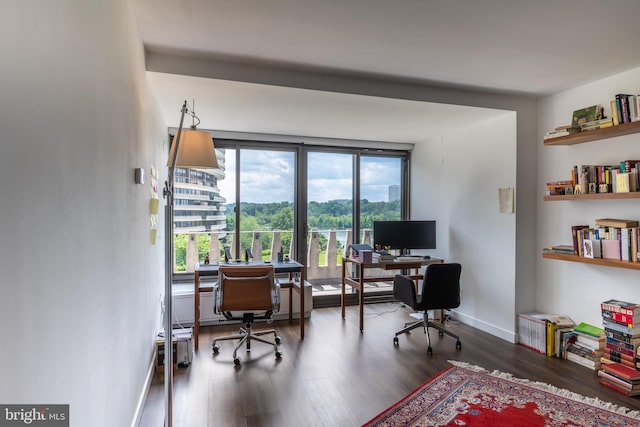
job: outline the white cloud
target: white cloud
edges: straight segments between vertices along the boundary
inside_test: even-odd
[[[294,153],[285,151],[241,150],[241,200],[245,202],[263,203],[288,201],[293,203],[295,179]],[[352,155],[339,153],[325,153],[311,152],[308,159],[308,200],[321,202],[338,199],[352,199]],[[361,168],[361,196],[371,201],[387,201],[389,185],[400,185],[400,160],[396,158],[363,157]],[[226,150],[226,162],[225,179],[218,182],[221,195],[227,199],[227,203],[233,202],[235,187],[235,150]]]

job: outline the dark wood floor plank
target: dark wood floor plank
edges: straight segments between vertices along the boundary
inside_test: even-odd
[[[237,332],[237,324],[202,328],[199,351],[190,367],[176,369],[174,388],[174,425],[178,427],[189,426],[358,426],[396,402],[431,377],[450,365],[449,360],[464,361],[487,369],[511,373],[516,377],[548,383],[590,397],[595,397],[632,409],[640,409],[640,398],[623,396],[598,384],[595,372],[571,362],[544,356],[521,346],[512,344],[464,324],[449,322],[447,327],[462,338],[462,350],[455,349],[455,340],[431,330],[433,356],[426,354],[426,337],[421,328],[400,336],[398,346],[393,346],[393,337],[405,322],[414,320],[405,309],[394,303],[365,305],[364,334],[359,333],[357,306],[347,307],[346,320],[341,319],[339,307],[316,309],[307,321],[305,339],[299,340],[299,324],[280,321],[273,324],[282,338],[283,359],[276,360],[270,347],[256,341],[248,355],[241,349],[242,366],[235,367],[232,360],[233,342],[222,342],[219,355],[212,356],[210,343],[214,337]],[[155,375],[145,406],[141,426],[161,426],[164,418],[163,381],[162,375]],[[269,325],[257,324],[256,329],[265,328]]]

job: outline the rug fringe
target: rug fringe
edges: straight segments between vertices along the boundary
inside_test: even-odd
[[[515,377],[511,374],[495,370],[491,372],[481,367],[462,361],[448,360],[452,365],[477,372],[484,373],[500,378],[505,379],[522,384],[534,387],[538,389],[552,393],[574,400],[602,408],[618,414],[624,415],[628,417],[640,420],[640,410],[631,410],[625,407],[595,398],[587,397],[574,392],[541,382],[528,380]]]

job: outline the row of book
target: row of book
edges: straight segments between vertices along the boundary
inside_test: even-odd
[[[519,344],[549,356],[561,357],[564,350],[562,343],[565,334],[573,329],[575,325],[574,321],[567,316],[561,315],[538,313],[533,312],[518,314],[518,326]]]
[[[612,165],[600,165],[592,164],[574,165],[571,171],[571,179],[574,189],[578,184],[585,188],[581,188],[581,192],[585,194],[635,192],[640,190],[640,184],[638,180],[638,171],[640,168],[640,160],[626,159]]]
[[[624,94],[623,93],[615,95],[615,99],[610,101],[611,115],[613,125],[616,125],[640,120],[640,95]]]
[[[572,243],[574,254],[589,258],[604,258],[617,260],[638,262],[638,258],[640,237],[640,229],[638,220],[606,218],[596,219],[594,226],[582,225],[575,225],[571,227],[572,239]]]
[[[607,193],[623,193],[640,191],[640,160],[635,160],[630,159],[621,161],[616,165],[598,165],[594,164],[574,165],[571,170],[570,179],[557,181],[547,182],[545,195],[549,196],[560,195],[590,194]]]
[[[600,383],[621,393],[632,396],[640,395],[640,304],[616,300],[609,300],[601,303],[602,320],[605,339],[605,344],[601,361],[601,369],[598,373]]]
[[[571,124],[556,127],[553,131],[547,132],[544,136],[545,140],[557,138],[578,133],[591,131],[636,121],[640,121],[640,95],[619,93],[609,102],[610,112],[610,117],[605,116],[604,108],[599,105],[590,106],[573,112]]]

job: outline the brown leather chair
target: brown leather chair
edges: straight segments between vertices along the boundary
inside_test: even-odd
[[[237,354],[238,349],[245,343],[247,351],[251,351],[251,344],[253,340],[272,345],[277,359],[281,358],[282,354],[278,348],[280,338],[274,329],[262,330],[256,332],[252,331],[252,325],[255,319],[266,319],[271,324],[273,314],[279,311],[280,301],[280,286],[274,277],[274,269],[272,265],[255,265],[251,266],[219,266],[218,281],[214,287],[215,311],[223,314],[227,320],[242,320],[245,326],[240,328],[239,334],[215,338],[212,343],[213,354],[218,354],[219,348],[216,342],[226,340],[240,340],[233,351],[234,365],[239,365],[241,361]],[[273,340],[268,340],[262,336],[273,333]]]

